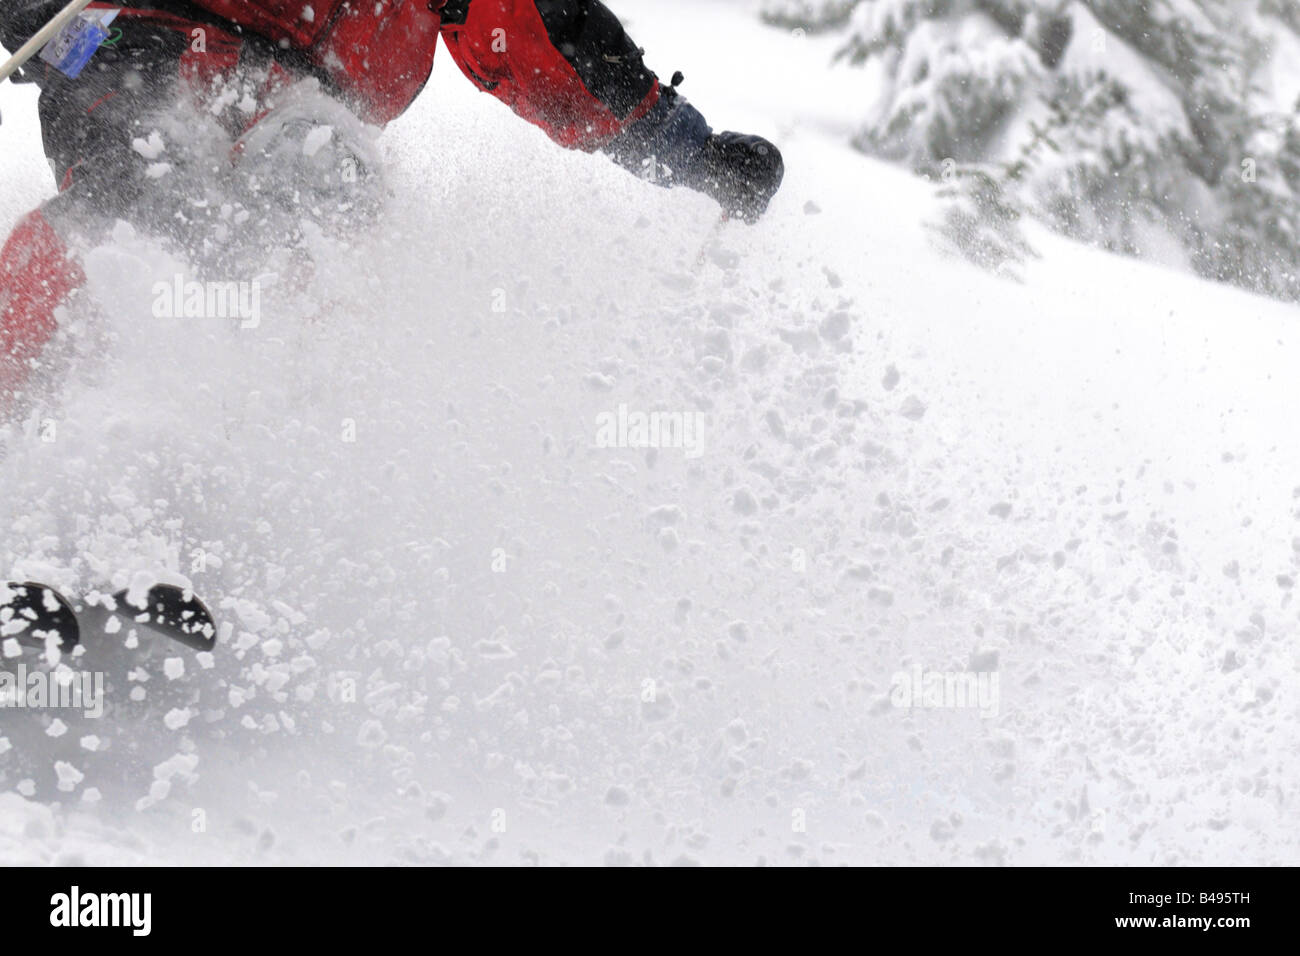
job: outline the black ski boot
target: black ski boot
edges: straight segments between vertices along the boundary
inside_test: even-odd
[[[638,175],[668,187],[682,185],[710,196],[719,202],[725,212],[751,223],[758,220],[779,188],[784,175],[784,163],[777,147],[762,137],[732,132],[714,133],[700,113],[675,89],[682,79],[678,73],[652,110],[605,149],[616,162]]]
[[[758,220],[781,185],[784,174],[783,158],[775,145],[762,137],[729,131],[711,134],[702,150],[697,163],[687,167],[679,181],[718,200],[726,211],[751,223]]]

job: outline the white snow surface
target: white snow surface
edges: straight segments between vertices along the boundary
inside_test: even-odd
[[[211,660],[123,629],[89,635],[72,668],[107,672],[110,712],[97,721],[69,711],[0,711],[0,863],[907,864],[1248,864],[1297,862],[1297,566],[1300,562],[1300,446],[1295,442],[1297,309],[1033,232],[1041,256],[1015,285],[941,256],[923,223],[937,216],[932,187],[845,146],[868,97],[863,74],[826,66],[834,43],[762,28],[744,3],[622,0],[615,6],[660,73],[686,72],[686,93],[717,126],[767,133],[784,148],[789,178],[765,220],[713,232],[717,208],[701,196],[645,185],[596,156],[563,152],[465,82],[445,56],[423,98],[382,137],[391,193],[385,222],[347,247],[319,238],[310,284],[267,291],[260,325],[152,316],[150,288],[185,268],[145,233],[123,227],[86,262],[103,314],[68,316],[85,342],[60,398],[9,436],[0,471],[0,578],[38,578],[75,594],[164,570],[191,580],[225,625]],[[53,190],[40,153],[32,89],[1,87],[0,231]],[[890,677],[914,667],[998,672],[998,714],[891,706]],[[705,415],[703,454],[598,447],[597,420],[620,407]]]

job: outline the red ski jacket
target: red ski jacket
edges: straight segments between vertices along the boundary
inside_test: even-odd
[[[599,3],[560,3],[544,0],[188,0],[189,4],[306,57],[333,82],[365,120],[382,125],[400,115],[420,92],[431,72],[439,34],[464,74],[566,147],[595,150],[650,111],[660,96],[659,83],[612,14]],[[195,24],[176,15],[167,0],[156,0],[156,10],[140,0],[127,0],[123,15],[152,18],[183,30]],[[227,49],[238,49],[238,36],[221,37]],[[211,63],[190,65],[206,72]]]
[[[190,0],[197,6],[286,47],[307,53],[315,65],[326,71],[338,86],[361,105],[372,121],[386,122],[403,112],[425,84],[432,68],[441,22],[440,11],[446,0],[290,0]]]

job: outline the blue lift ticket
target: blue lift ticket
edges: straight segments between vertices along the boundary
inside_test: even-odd
[[[110,36],[109,26],[119,11],[115,10],[96,11],[74,18],[41,51],[40,58],[54,67],[71,79],[77,78],[90,60],[101,43]]]

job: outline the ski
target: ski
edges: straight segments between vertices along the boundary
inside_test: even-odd
[[[108,609],[117,616],[167,637],[195,650],[205,652],[212,651],[216,643],[216,626],[214,617],[206,606],[193,592],[174,585],[156,583],[143,595],[133,595],[130,589],[123,589],[113,595],[114,607]]]
[[[15,638],[23,645],[45,649],[50,636],[58,637],[61,651],[69,651],[80,642],[80,629],[76,614],[70,603],[56,589],[34,582],[12,583],[4,582],[0,584],[0,640]]]
[[[216,643],[216,624],[212,613],[192,591],[171,584],[156,584],[141,594],[125,588],[94,605],[127,622],[168,638],[197,651],[212,651]],[[54,588],[36,582],[0,583],[0,639],[14,637],[27,646],[44,648],[49,637],[57,636],[62,651],[69,651],[81,641],[81,630],[77,613],[69,601]]]

